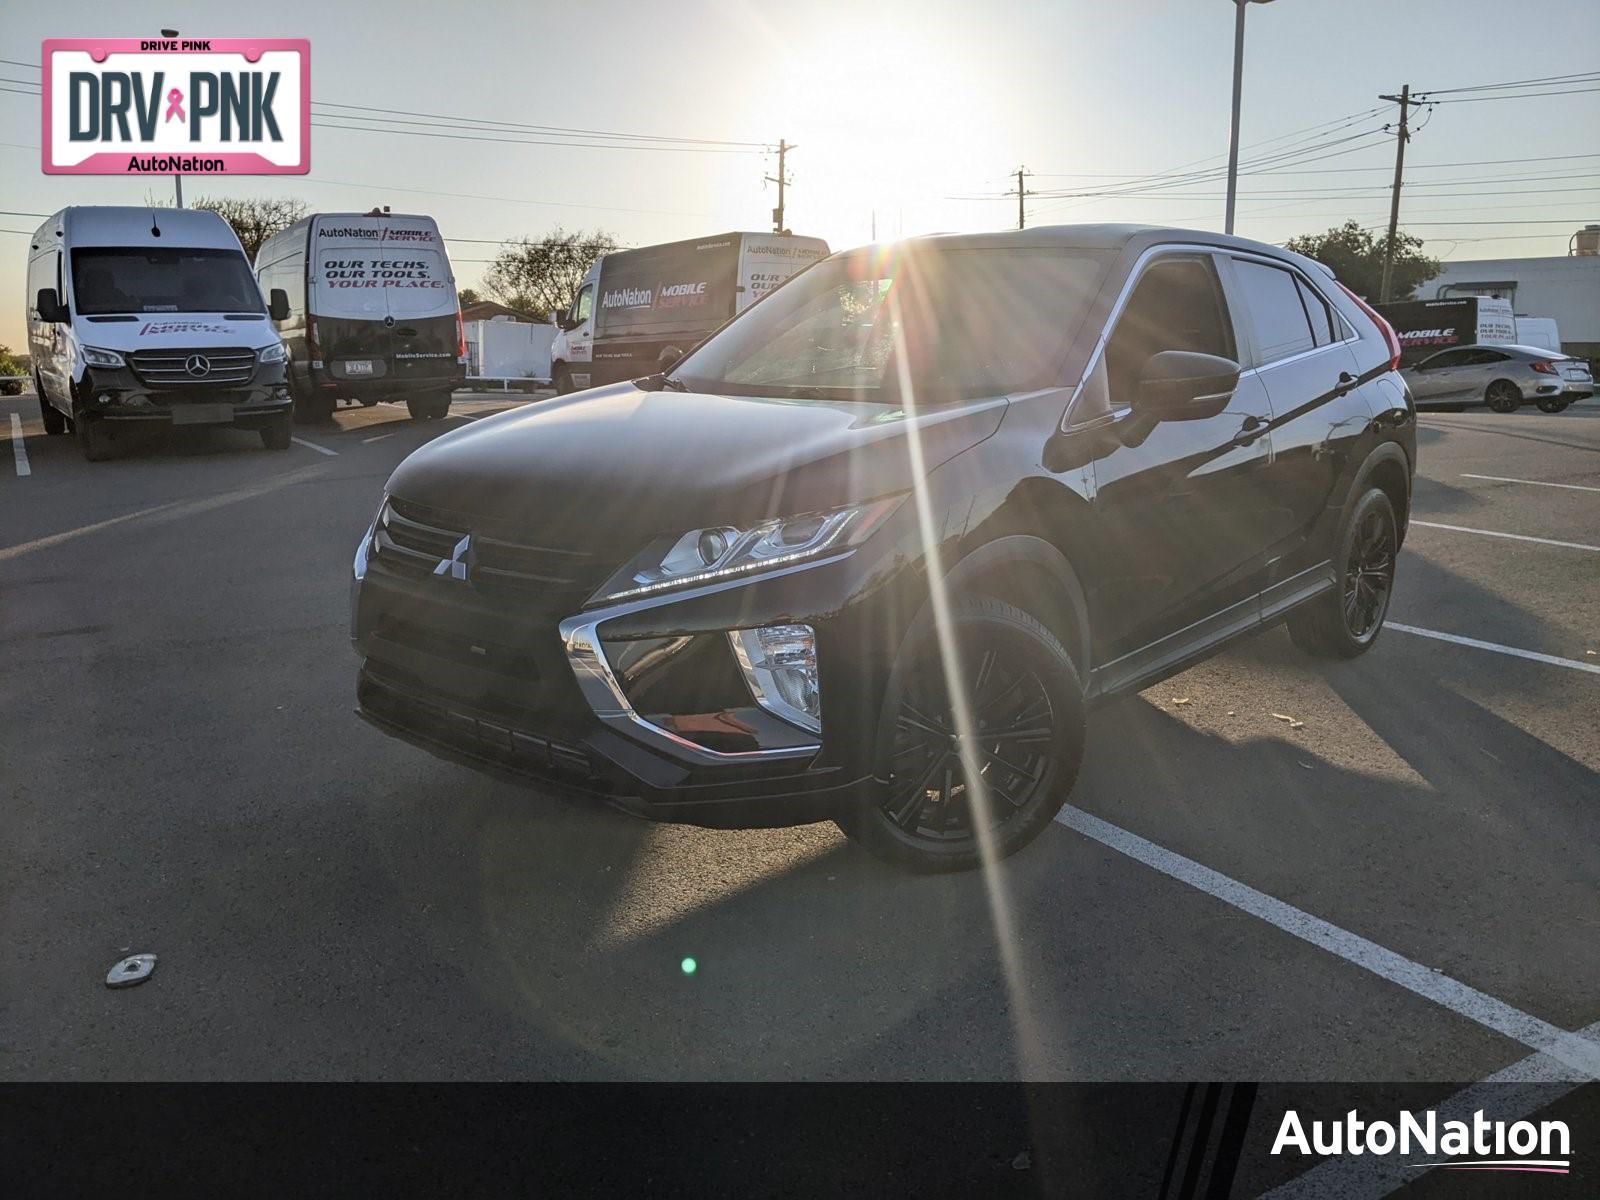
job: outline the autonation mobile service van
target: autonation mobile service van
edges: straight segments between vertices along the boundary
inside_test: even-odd
[[[603,255],[593,264],[568,311],[553,316],[558,330],[552,349],[552,375],[559,393],[644,376],[664,369],[712,331],[802,269],[829,255],[828,245],[822,239],[765,233],[731,233]]]
[[[1508,300],[1492,297],[1464,296],[1444,299],[1394,302],[1375,306],[1394,328],[1402,348],[1401,364],[1407,366],[1439,350],[1458,345],[1513,344],[1516,340],[1516,325],[1511,304]]]
[[[31,238],[27,275],[28,346],[46,434],[59,435],[73,429],[86,458],[93,461],[109,456],[116,433],[133,425],[229,424],[258,430],[269,449],[288,449],[290,397],[285,384],[285,351],[236,234],[221,217],[211,212],[140,207],[68,207],[48,218]]]
[[[432,217],[375,211],[364,214],[324,213],[310,215],[264,243],[256,255],[256,270],[263,292],[284,291],[289,313],[277,326],[290,353],[288,376],[298,422],[329,420],[341,397],[369,405],[384,401],[404,401],[415,419],[439,419],[448,413],[451,391],[462,385],[466,374],[466,348],[454,277],[443,240]]]

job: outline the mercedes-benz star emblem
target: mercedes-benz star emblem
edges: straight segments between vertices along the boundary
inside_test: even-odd
[[[190,376],[198,378],[209,374],[211,366],[207,358],[199,354],[192,354],[185,361],[185,370]]]

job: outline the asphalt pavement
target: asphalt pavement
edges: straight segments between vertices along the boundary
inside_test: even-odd
[[[33,397],[0,399],[0,651],[0,946],[0,1079],[956,1079],[1476,1081],[1509,1070],[1566,1080],[1600,1073],[1600,593],[1600,400],[1562,413],[1424,415],[1413,520],[1387,629],[1370,655],[1332,668],[1306,658],[1277,630],[1093,715],[1086,768],[1059,823],[994,876],[910,877],[872,861],[828,825],[742,833],[656,825],[483,778],[375,733],[352,715],[356,661],[347,641],[348,564],[392,468],[429,437],[525,398],[462,396],[449,421],[414,425],[397,406],[340,410],[334,426],[299,429],[288,452],[266,452],[252,433],[188,430],[89,465],[69,437],[45,438]],[[103,986],[112,963],[136,951],[160,955],[152,979],[126,991]]]

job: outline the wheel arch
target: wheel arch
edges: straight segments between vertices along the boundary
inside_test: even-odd
[[[1374,448],[1363,462],[1356,474],[1345,505],[1346,513],[1368,486],[1376,486],[1388,496],[1396,514],[1399,527],[1399,539],[1402,545],[1408,528],[1413,472],[1412,465],[1403,448],[1395,442],[1386,441]]]

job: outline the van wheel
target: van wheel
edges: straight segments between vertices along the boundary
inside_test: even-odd
[[[1557,414],[1569,407],[1570,401],[1564,397],[1549,397],[1541,399],[1537,402],[1539,410],[1548,414]]]
[[[104,427],[102,422],[81,412],[74,422],[77,441],[85,459],[91,462],[105,461],[112,456],[112,436]]]
[[[39,403],[44,430],[47,435],[54,436],[65,434],[69,425],[65,415],[48,402],[36,374],[34,381]]]
[[[1489,408],[1496,413],[1513,413],[1520,407],[1522,400],[1521,393],[1515,385],[1506,380],[1498,380],[1491,383],[1486,390],[1485,399]]]
[[[1338,571],[1338,586],[1290,613],[1287,622],[1290,636],[1298,647],[1317,658],[1352,659],[1371,648],[1381,631],[1393,589],[1396,555],[1399,543],[1397,521],[1391,501],[1383,491],[1374,487],[1363,495],[1352,510],[1338,540],[1334,563]]]
[[[451,393],[446,392],[438,394],[413,397],[406,399],[408,411],[413,420],[421,421],[442,419],[448,415],[451,401]]]
[[[284,415],[272,418],[270,422],[258,429],[265,449],[281,451],[289,449],[292,438],[292,425],[290,415]]]
[[[558,395],[564,395],[572,393],[575,389],[570,369],[564,364],[557,367],[553,373],[553,383],[554,389]]]
[[[956,871],[1008,856],[1035,838],[1056,815],[1076,780],[1084,746],[1084,703],[1082,686],[1069,653],[1045,626],[1025,612],[992,596],[961,598],[953,608],[954,639],[962,657],[957,673],[974,731],[969,745],[958,735],[932,612],[925,612],[911,631],[892,672],[878,735],[878,775],[888,779],[876,806],[860,808],[838,818],[841,829],[876,856],[918,872]]]
[[[308,395],[298,396],[293,400],[293,421],[298,424],[325,424],[332,421],[337,401],[335,397],[313,393]]]

